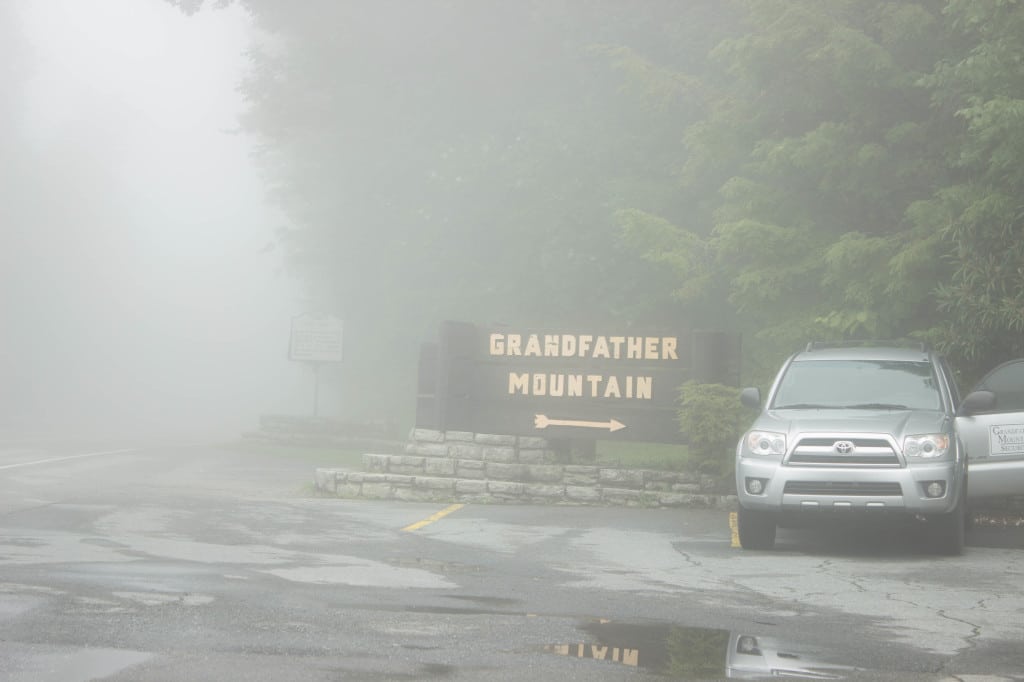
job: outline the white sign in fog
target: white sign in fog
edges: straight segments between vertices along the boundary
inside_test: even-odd
[[[334,363],[342,361],[343,339],[343,322],[334,316],[305,314],[292,318],[289,352],[289,360],[319,363]]]

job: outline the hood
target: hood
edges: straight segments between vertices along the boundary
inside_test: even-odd
[[[952,427],[949,417],[939,410],[873,410],[791,409],[787,410],[770,410],[761,414],[751,428],[784,433],[791,437],[803,433],[833,433],[842,434],[871,433],[890,434],[900,443],[905,436],[949,432]]]

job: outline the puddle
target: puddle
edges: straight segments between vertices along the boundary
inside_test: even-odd
[[[400,568],[355,557],[334,557],[339,562],[332,565],[310,566],[300,566],[262,571],[289,581],[316,584],[333,584],[353,586],[430,589],[449,589],[456,586],[444,577],[425,570],[409,568]]]
[[[857,669],[826,662],[819,652],[756,634],[677,625],[600,622],[584,624],[579,628],[586,636],[580,641],[547,645],[544,650],[550,653],[575,658],[595,660],[665,676],[677,680],[729,678],[753,679],[783,677],[814,679],[842,679]]]
[[[10,617],[18,616],[31,610],[42,604],[43,600],[39,598],[26,595],[14,595],[12,596],[6,596],[0,600],[0,620]]]
[[[5,679],[11,682],[82,682],[109,677],[152,658],[152,654],[145,652],[115,649],[97,648],[55,652],[40,652],[30,649],[18,652],[13,661],[7,661],[4,669]]]
[[[207,595],[166,593],[114,592],[113,595],[121,599],[133,601],[146,606],[158,606],[170,604],[175,604],[189,606],[200,606],[214,602],[214,597]]]
[[[387,562],[399,568],[416,568],[431,571],[442,574],[476,572],[480,572],[482,568],[454,562],[436,560],[418,557],[397,557]]]
[[[521,600],[515,599],[486,596],[468,595],[445,595],[449,599],[478,603],[483,605],[511,607],[522,603]]]

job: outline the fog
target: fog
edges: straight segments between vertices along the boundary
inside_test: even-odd
[[[0,152],[4,158],[0,210],[0,433],[82,436],[185,434],[231,436],[252,425],[261,411],[311,411],[311,377],[286,359],[289,317],[302,311],[302,300],[282,266],[274,235],[284,220],[269,206],[252,155],[254,141],[237,130],[243,103],[238,87],[253,31],[247,14],[238,7],[186,16],[162,0],[16,0],[0,6],[0,88]]]

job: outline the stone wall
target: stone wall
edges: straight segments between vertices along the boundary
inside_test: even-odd
[[[730,508],[736,498],[714,494],[714,480],[689,473],[620,468],[597,465],[563,463],[545,439],[538,438],[415,429],[411,433],[403,454],[364,454],[362,472],[333,469],[317,469],[315,476],[316,489],[321,493],[340,497],[441,502],[510,503]]]

